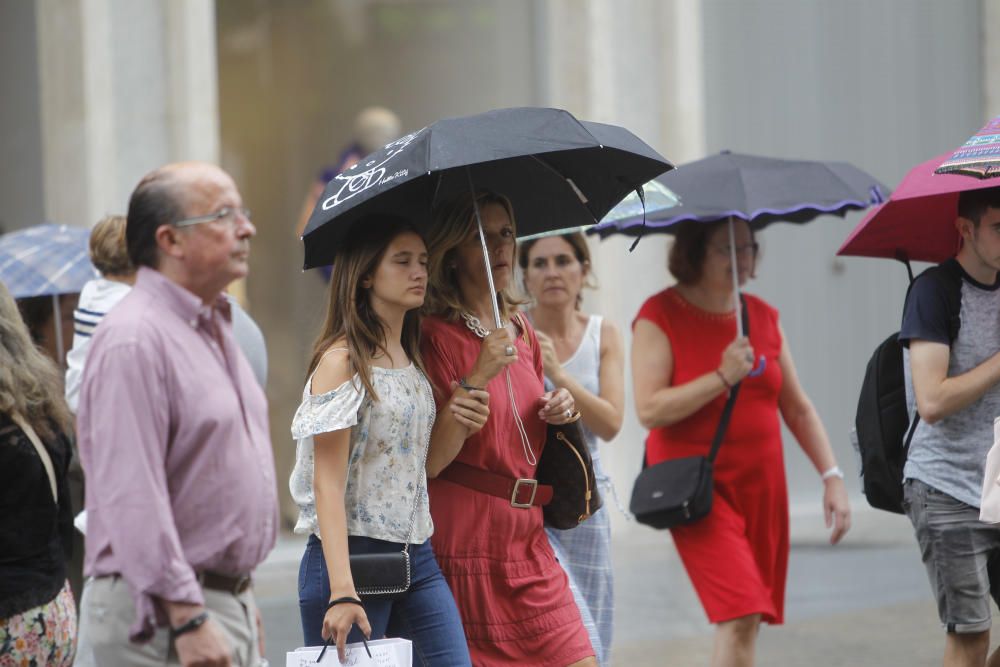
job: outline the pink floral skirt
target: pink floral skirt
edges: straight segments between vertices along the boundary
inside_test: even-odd
[[[50,602],[5,619],[0,619],[0,667],[68,667],[72,664],[75,652],[76,622],[76,608],[68,580],[56,597]]]

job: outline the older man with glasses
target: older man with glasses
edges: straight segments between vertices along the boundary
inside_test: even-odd
[[[201,162],[165,165],[144,177],[131,196],[125,233],[129,256],[138,269],[135,286],[96,330],[84,373],[78,416],[79,447],[87,481],[86,583],[81,603],[81,659],[103,667],[119,665],[259,665],[259,616],[250,587],[252,572],[274,546],[278,518],[275,474],[269,436],[266,399],[233,335],[230,306],[222,292],[230,282],[248,275],[249,242],[256,232],[234,181],[218,167]]]

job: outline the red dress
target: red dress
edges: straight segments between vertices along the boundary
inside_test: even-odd
[[[439,478],[428,482],[431,512],[434,522],[433,547],[443,573],[449,583],[461,615],[473,663],[478,667],[521,665],[562,667],[594,654],[563,570],[556,560],[545,533],[541,508],[515,509],[509,502]],[[513,418],[503,372],[488,383],[491,414],[483,429],[466,441],[456,460],[514,478],[534,478],[536,468],[528,463]],[[451,395],[450,383],[468,374],[478,356],[481,340],[461,322],[453,323],[432,316],[423,320],[421,351],[439,409]],[[538,418],[539,398],[544,393],[541,358],[534,332],[528,327],[529,344],[521,337],[516,343],[519,359],[509,367],[517,405],[536,457],[540,457],[545,435],[545,424]]]
[[[781,342],[777,311],[757,297],[745,295],[750,327],[750,341],[757,357],[766,357],[766,369],[760,376],[746,378],[736,401],[730,423],[715,463],[713,508],[709,516],[697,522],[672,529],[673,541],[712,624],[760,612],[765,623],[782,624],[789,546],[787,486],[785,476],[777,399],[783,381],[779,361]],[[718,368],[722,352],[736,335],[735,314],[711,314],[687,302],[673,287],[648,298],[635,318],[649,320],[668,336],[675,361],[670,386],[683,384]],[[669,459],[708,454],[727,396],[722,393],[692,416],[675,424],[651,430],[646,442],[647,459],[650,465]]]

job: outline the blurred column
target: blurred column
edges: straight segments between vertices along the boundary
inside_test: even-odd
[[[983,0],[982,35],[983,53],[982,57],[983,67],[984,110],[983,112],[984,122],[1000,114],[1000,41],[996,37],[1000,32],[1000,0]]]
[[[55,221],[87,227],[106,213],[124,212],[130,192],[144,172],[171,160],[196,159],[218,162],[219,146],[214,2],[198,0],[39,0],[35,6],[36,14],[45,217]]]
[[[541,36],[542,104],[564,108],[583,119],[624,125],[676,164],[705,155],[705,103],[704,99],[701,2],[693,0],[549,0],[540,17],[544,29]],[[602,460],[623,494],[627,494],[638,471],[645,430],[638,424],[633,405],[630,371],[631,322],[644,299],[672,282],[666,270],[667,236],[653,235],[644,238],[632,253],[627,252],[632,239],[613,238],[603,242],[590,239],[599,291],[586,293],[585,309],[604,315],[622,329],[626,344],[626,409],[624,427],[613,445],[602,450]]]

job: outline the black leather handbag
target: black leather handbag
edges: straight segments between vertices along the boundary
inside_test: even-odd
[[[587,519],[604,504],[597,487],[596,477],[591,456],[579,420],[579,413],[574,421],[564,424],[548,424],[546,442],[535,474],[539,483],[553,486],[553,496],[551,501],[543,507],[544,520],[547,525],[563,530],[573,528]]]
[[[645,450],[643,456],[643,468],[635,482],[630,502],[630,510],[639,523],[658,529],[663,529],[694,522],[709,514],[712,506],[713,488],[713,464],[725,435],[734,405],[742,383],[737,383],[731,390],[720,419],[708,456],[697,456],[667,460],[652,466],[647,466]],[[743,301],[741,309],[744,333],[748,337],[750,331],[746,305]]]
[[[406,593],[411,585],[410,562],[407,543],[402,551],[387,553],[354,554],[349,557],[352,576],[357,594],[363,599],[384,598],[391,598]]]

